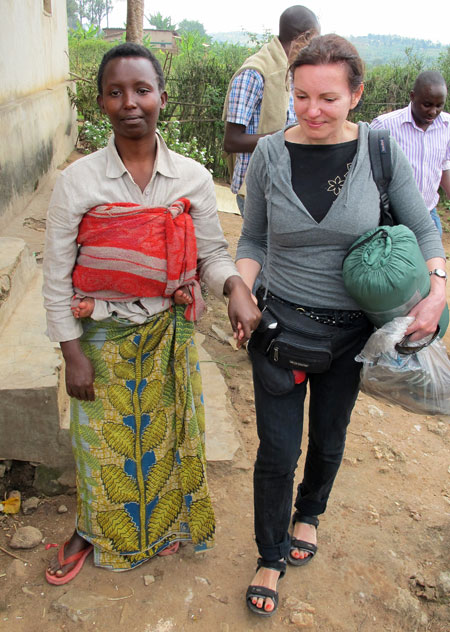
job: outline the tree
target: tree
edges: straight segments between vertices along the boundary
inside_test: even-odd
[[[176,24],[172,24],[171,17],[163,17],[159,11],[158,13],[149,15],[151,16],[146,18],[149,23],[157,29],[160,30],[168,30],[173,31],[177,29]]]
[[[83,19],[88,26],[94,26],[100,29],[103,18],[107,16],[112,7],[112,0],[67,0],[67,12],[68,26],[71,28],[76,28],[78,23],[83,25]]]
[[[144,7],[144,0],[127,0],[127,6],[126,39],[127,42],[132,42],[142,44],[143,38],[143,29]]]
[[[182,34],[190,32],[196,32],[203,36],[207,37],[207,34],[203,25],[203,24],[198,21],[184,19],[179,23],[178,31]]]
[[[84,17],[86,18],[89,25],[94,25],[100,29],[103,18],[108,15],[109,12],[112,8],[112,4],[111,0],[89,0],[84,2],[85,7],[84,10]]]
[[[81,20],[79,15],[79,11],[78,4],[76,0],[67,0],[66,6],[67,14],[67,23],[69,28],[76,29],[78,24]]]

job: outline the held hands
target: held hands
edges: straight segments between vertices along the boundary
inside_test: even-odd
[[[224,292],[229,298],[228,313],[233,332],[233,336],[237,343],[237,347],[240,348],[249,339],[251,334],[257,327],[261,318],[261,313],[256,304],[256,299],[251,293],[249,289],[240,277],[236,276],[231,276],[226,282],[224,288]]]
[[[68,395],[77,399],[85,401],[95,401],[94,385],[95,373],[91,362],[83,352],[78,339],[60,343],[66,366],[65,374],[66,384],[66,388]]]

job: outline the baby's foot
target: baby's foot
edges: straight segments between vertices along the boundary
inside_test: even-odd
[[[95,299],[88,297],[82,297],[78,303],[75,296],[73,303],[71,307],[73,315],[76,319],[83,318],[91,316],[94,309]]]
[[[183,286],[176,290],[173,295],[174,301],[176,305],[181,305],[192,304],[193,300],[188,286]]]

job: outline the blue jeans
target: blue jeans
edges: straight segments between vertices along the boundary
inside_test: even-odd
[[[330,493],[342,459],[345,445],[346,431],[359,389],[359,377],[361,365],[353,359],[362,348],[373,329],[367,322],[355,331],[355,341],[351,348],[333,361],[328,372],[321,374],[309,374],[307,381],[295,386],[290,394],[279,396],[270,395],[263,387],[254,369],[253,373],[258,436],[260,441],[254,471],[254,512],[256,541],[260,555],[269,562],[286,557],[290,547],[289,527],[292,505],[294,475],[301,452],[304,401],[308,382],[310,393],[309,418],[309,439],[302,481],[297,490],[295,508],[304,515],[315,516],[325,511]]]
[[[436,208],[435,208],[430,211],[430,215],[436,226],[438,230],[441,237],[442,237],[443,233],[442,225]]]

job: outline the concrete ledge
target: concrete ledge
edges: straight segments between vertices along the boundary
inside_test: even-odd
[[[45,334],[46,322],[42,299],[42,272],[39,268],[8,323],[0,333],[0,374],[2,378],[0,385],[0,435],[2,439],[0,446],[0,458],[33,461],[56,466],[69,464],[73,460],[68,429],[68,397],[65,391],[61,356],[58,345],[49,341]]]
[[[35,258],[29,249],[24,240],[19,238],[7,237],[0,237],[0,331],[6,326],[12,314],[21,300],[32,277],[36,274],[37,266]]]
[[[217,201],[217,206],[219,211],[233,214],[240,215],[236,200],[236,195],[232,193],[229,186],[227,186],[215,183],[215,189]]]
[[[58,394],[55,387],[34,388],[9,390],[1,389],[0,394],[2,404],[0,412],[0,434],[2,438],[0,449],[0,459],[10,459],[36,462],[55,467],[69,467],[73,462],[73,458],[69,430],[59,427],[59,415]]]
[[[233,411],[227,395],[227,386],[221,373],[214,361],[202,345],[205,336],[197,332],[195,336],[195,341],[198,348],[205,405],[206,429],[206,456],[208,462],[223,463],[231,463],[240,452],[240,461],[243,454],[245,459],[245,451],[242,445],[236,427],[236,423]]]

